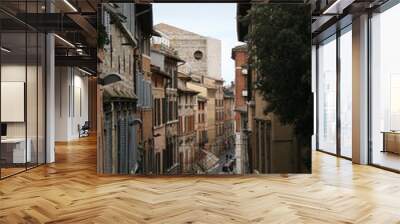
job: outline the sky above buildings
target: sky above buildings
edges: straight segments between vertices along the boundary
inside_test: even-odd
[[[234,66],[234,62],[231,58],[231,49],[241,43],[237,41],[236,26],[236,4],[220,3],[205,4],[203,3],[192,4],[184,3],[161,3],[157,4],[153,4],[153,10],[154,24],[165,23],[205,36],[212,37],[221,40],[222,50],[221,55],[222,73],[222,77],[225,81],[225,85],[230,84],[230,82],[234,80],[234,74],[235,70]]]

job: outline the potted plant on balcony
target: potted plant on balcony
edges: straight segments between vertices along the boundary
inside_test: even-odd
[[[105,55],[105,51],[104,46],[109,44],[110,43],[109,34],[108,34],[104,25],[100,25],[98,29],[97,44],[98,53],[98,57],[100,61],[104,61]]]

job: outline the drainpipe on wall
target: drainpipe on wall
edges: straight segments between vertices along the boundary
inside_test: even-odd
[[[246,138],[247,150],[247,159],[249,171],[251,174],[253,171],[252,150],[251,145],[251,129],[249,129],[249,124],[251,121],[249,118],[249,113],[251,113],[251,110],[250,103],[252,100],[252,72],[253,74],[252,69],[251,60],[249,57],[247,68],[248,66],[247,85],[247,101],[246,105],[247,109],[247,122],[246,129],[244,133],[246,135],[247,139]]]

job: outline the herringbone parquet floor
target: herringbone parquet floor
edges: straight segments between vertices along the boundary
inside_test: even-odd
[[[57,145],[57,163],[43,166],[19,175],[0,181],[0,223],[165,223],[211,223],[215,224],[232,223],[394,223],[400,223],[400,175],[367,166],[352,165],[349,161],[316,152],[313,155],[313,175],[275,175],[254,177],[182,177],[156,178],[113,176],[97,176],[95,168],[96,155],[94,139],[88,138],[78,142]]]

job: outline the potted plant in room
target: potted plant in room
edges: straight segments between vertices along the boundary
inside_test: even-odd
[[[104,25],[100,25],[98,29],[97,44],[97,51],[98,49],[97,55],[98,59],[102,62],[104,61],[105,55],[105,51],[104,46],[109,44],[110,43],[109,34],[108,34]]]

